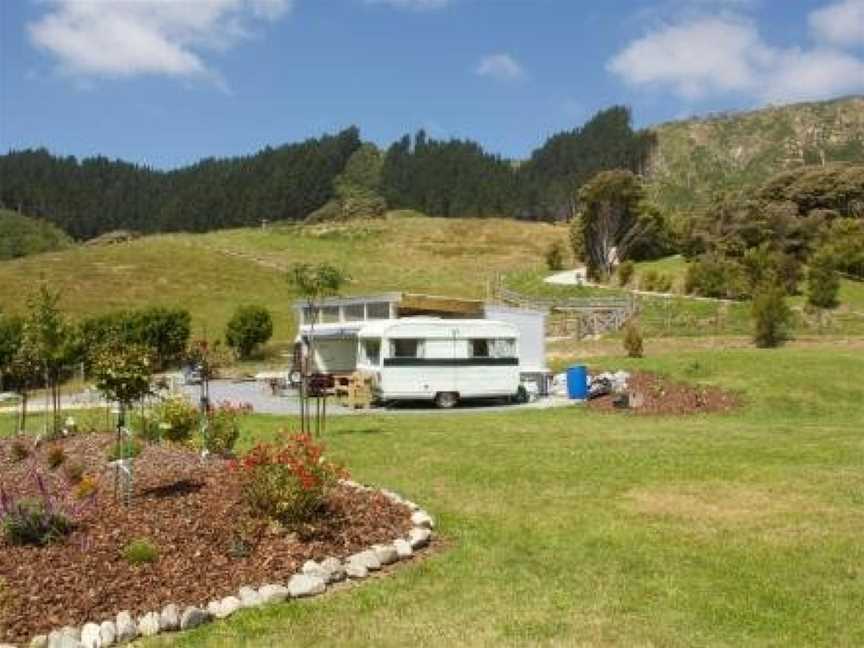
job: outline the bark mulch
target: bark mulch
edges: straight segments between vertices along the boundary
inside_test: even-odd
[[[337,487],[318,523],[293,534],[252,515],[243,502],[239,475],[229,470],[225,460],[210,458],[203,462],[195,452],[170,446],[147,446],[135,461],[133,503],[127,507],[113,500],[113,472],[105,458],[114,438],[107,434],[78,435],[40,447],[23,460],[13,458],[13,439],[0,439],[0,483],[9,495],[37,493],[32,471],[37,467],[50,493],[63,493],[79,519],[77,527],[63,542],[42,547],[10,545],[0,536],[0,642],[23,643],[60,626],[112,619],[119,610],[129,610],[134,616],[161,609],[165,604],[198,605],[233,594],[242,586],[286,581],[308,560],[334,556],[343,558],[376,542],[389,542],[410,530],[410,511],[378,494]],[[95,475],[100,488],[89,502],[82,503],[74,498],[67,474],[73,464],[80,464],[88,475]],[[159,549],[157,561],[134,567],[123,558],[123,548],[132,541],[144,537]],[[52,471],[47,468],[48,453],[53,446],[63,447],[66,462]]]
[[[736,396],[717,387],[689,385],[671,381],[658,375],[646,372],[632,372],[629,380],[627,389],[632,407],[623,409],[614,406],[615,395],[607,395],[587,401],[589,409],[607,412],[624,412],[639,415],[681,415],[730,411],[738,406],[739,402]]]

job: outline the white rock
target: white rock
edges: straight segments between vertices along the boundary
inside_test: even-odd
[[[114,645],[117,639],[117,634],[115,622],[109,620],[100,624],[100,637],[103,648]]]
[[[176,605],[172,603],[166,606],[163,609],[160,615],[160,632],[171,632],[179,630],[180,626],[180,618],[179,611]]]
[[[410,558],[413,554],[413,550],[411,545],[407,540],[400,538],[393,541],[393,546],[396,551],[399,558],[402,559]]]
[[[206,611],[213,617],[219,618],[219,613],[221,608],[220,605],[220,601],[214,600],[208,603],[206,607]]]
[[[328,575],[328,582],[338,582],[344,580],[346,575],[345,567],[339,559],[332,557],[327,557],[321,564],[322,570],[323,568]]]
[[[158,634],[160,630],[159,614],[151,611],[140,618],[138,624],[138,631],[141,636],[148,637],[154,636]]]
[[[313,596],[321,594],[326,590],[326,584],[324,579],[314,576],[310,576],[303,574],[294,574],[288,582],[288,587],[289,593],[292,598],[297,598]]]
[[[217,618],[222,619],[229,617],[244,606],[242,600],[234,596],[229,596],[224,598],[220,601],[216,602],[215,611],[211,611],[211,614]]]
[[[408,542],[413,550],[416,550],[426,546],[429,542],[431,537],[431,532],[429,529],[421,527],[414,527],[409,533],[408,538]]]
[[[411,514],[411,521],[414,526],[423,527],[430,529],[434,528],[434,522],[430,515],[424,510],[420,509]]]
[[[420,508],[417,504],[412,501],[408,500],[406,500],[403,502],[405,506],[409,508],[412,512],[420,510]]]
[[[120,644],[132,641],[138,636],[137,627],[128,611],[122,611],[117,615],[115,624],[116,632],[116,642]]]
[[[399,504],[404,504],[404,499],[398,494],[390,490],[382,489],[381,492],[387,499],[394,503]]]
[[[52,631],[48,636],[48,648],[81,648],[80,637],[80,631],[76,628],[70,626],[66,626],[60,630]]]
[[[368,571],[364,564],[352,561],[347,561],[345,568],[346,575],[350,578],[355,579],[365,579],[368,575]]]
[[[32,648],[47,648],[48,644],[48,635],[35,635],[31,640],[29,647]]]
[[[374,551],[368,550],[354,554],[349,557],[348,561],[358,563],[363,565],[370,571],[378,571],[381,567],[381,563]]]
[[[249,608],[260,606],[263,602],[258,592],[253,588],[246,586],[240,588],[239,593],[239,597],[242,607]]]
[[[259,594],[264,604],[269,604],[281,602],[287,599],[290,594],[288,588],[278,584],[265,584],[259,589]]]
[[[195,628],[208,622],[212,616],[205,611],[196,607],[186,607],[181,616],[180,629],[185,630]]]
[[[303,565],[301,569],[302,574],[309,576],[317,577],[323,579],[326,584],[330,579],[330,574],[320,564],[313,560],[307,560]]]
[[[373,551],[378,559],[381,565],[388,565],[397,562],[399,558],[397,551],[392,545],[386,545],[376,544],[371,547],[371,551]]]
[[[95,623],[87,623],[82,627],[81,636],[81,643],[84,648],[102,648],[103,644],[100,631],[100,626]]]

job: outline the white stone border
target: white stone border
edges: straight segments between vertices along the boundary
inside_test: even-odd
[[[285,584],[268,583],[256,588],[249,586],[241,587],[237,594],[209,602],[201,607],[189,606],[182,609],[173,603],[166,605],[161,612],[149,612],[135,620],[127,610],[119,612],[115,619],[100,623],[88,622],[79,628],[68,626],[32,638],[29,644],[30,648],[104,648],[163,633],[188,630],[218,619],[228,618],[238,610],[282,602],[288,599],[313,597],[324,593],[328,586],[347,579],[360,580],[367,578],[370,573],[401,560],[407,560],[430,543],[435,524],[431,516],[416,504],[389,490],[381,489],[380,493],[393,503],[404,505],[411,511],[412,528],[407,536],[397,538],[388,544],[376,544],[343,560],[330,556],[319,563],[311,559]],[[340,480],[342,485],[364,492],[371,492],[377,490],[350,480]],[[16,648],[10,644],[0,644],[0,648]]]

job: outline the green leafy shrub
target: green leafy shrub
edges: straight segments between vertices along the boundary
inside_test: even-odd
[[[689,264],[685,281],[685,291],[689,294],[696,294],[707,297],[731,299],[743,299],[750,295],[749,282],[741,265],[732,260],[714,255],[704,255]]]
[[[640,289],[649,292],[659,292],[663,293],[671,291],[673,281],[671,276],[667,274],[658,272],[655,270],[647,270],[640,278]]]
[[[752,309],[752,315],[754,322],[754,343],[761,348],[771,348],[781,346],[788,338],[792,313],[785,300],[785,292],[782,286],[775,284],[764,284],[758,288],[753,298]]]
[[[227,325],[225,335],[227,345],[242,359],[248,358],[257,347],[265,343],[271,338],[273,331],[273,323],[271,315],[268,309],[262,306],[254,305],[245,305],[237,308]]]
[[[814,255],[811,261],[807,277],[807,300],[810,305],[819,308],[835,308],[838,304],[838,297],[840,285],[839,277],[836,270],[836,261],[829,250],[822,250]]]
[[[221,456],[229,456],[232,452],[240,433],[240,427],[239,420],[241,416],[251,413],[253,408],[249,404],[233,405],[228,402],[224,402],[211,409],[208,415],[207,433],[204,442],[204,448],[213,454]]]
[[[233,466],[242,473],[244,496],[250,507],[260,515],[272,518],[290,527],[310,522],[322,511],[329,493],[345,473],[340,467],[324,459],[324,446],[315,442],[309,435],[293,435],[283,445],[259,444]]]
[[[198,425],[199,415],[197,408],[193,405],[183,396],[171,396],[162,401],[153,411],[151,417],[153,433],[156,437],[177,443],[188,442]]]
[[[622,262],[617,269],[617,276],[619,285],[623,287],[629,284],[635,272],[635,265],[632,261],[628,260]]]
[[[46,465],[52,470],[56,469],[66,461],[66,456],[65,452],[61,446],[52,446],[48,451],[46,458]]]
[[[132,541],[123,548],[122,555],[124,559],[130,564],[136,566],[155,562],[159,556],[159,550],[151,541],[145,538],[140,538]]]
[[[637,322],[630,321],[626,326],[623,339],[623,346],[628,356],[632,358],[639,358],[643,357],[643,338]]]
[[[564,249],[562,243],[559,241],[554,241],[547,249],[544,256],[547,267],[550,271],[559,271],[563,269],[564,259]]]

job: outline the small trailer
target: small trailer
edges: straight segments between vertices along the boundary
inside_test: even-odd
[[[519,329],[516,325],[505,322],[481,319],[442,319],[426,317],[410,317],[399,319],[369,322],[357,331],[357,370],[372,376],[373,392],[377,401],[383,402],[403,400],[431,400],[439,408],[452,408],[462,399],[485,398],[524,399],[525,391],[520,382]]]

